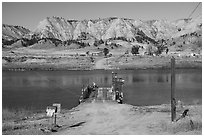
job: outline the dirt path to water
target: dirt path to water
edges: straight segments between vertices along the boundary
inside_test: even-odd
[[[171,122],[170,117],[170,112],[169,107],[165,105],[148,107],[138,107],[125,104],[119,104],[111,102],[94,102],[82,104],[76,108],[74,110],[70,115],[65,115],[64,118],[59,119],[59,124],[64,125],[68,125],[63,128],[55,134],[61,135],[72,134],[85,135],[89,134],[98,135],[107,135],[105,134],[113,135],[124,134],[126,135],[131,134],[135,135],[142,134],[201,134],[201,131],[199,119],[201,120],[201,112],[198,113],[197,109],[195,107],[191,107],[191,118],[194,122],[194,127],[191,127],[189,118],[181,119],[183,120],[173,123]]]
[[[107,69],[108,68],[107,63],[107,58],[104,58],[100,59],[96,61],[94,69]]]
[[[64,110],[59,114],[57,116],[57,124],[61,126],[60,128],[56,128],[53,130],[52,126],[53,118],[46,117],[46,113],[43,113],[22,119],[23,120],[17,119],[13,121],[10,120],[6,121],[4,120],[2,124],[2,134],[17,135],[17,134],[24,135],[34,135],[38,134],[47,135],[53,134],[62,135],[113,135],[136,135],[143,134],[147,135],[162,134],[193,134],[193,135],[197,134],[202,135],[202,105],[185,106],[182,108],[177,108],[177,116],[178,118],[184,109],[189,109],[189,116],[186,117],[176,122],[171,123],[170,105],[146,106],[134,106],[126,104],[118,104],[115,102],[109,102],[103,101],[97,102],[93,102],[83,103],[74,108],[70,110]],[[189,121],[191,120],[193,124]]]

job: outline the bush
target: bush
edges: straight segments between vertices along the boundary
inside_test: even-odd
[[[89,51],[88,52],[87,50],[86,55],[89,55]]]
[[[8,40],[2,39],[3,46],[4,45],[11,45],[20,39],[12,40]]]
[[[98,40],[95,40],[93,45],[96,47],[101,44],[105,43],[106,44],[102,39]]]
[[[105,48],[104,49],[103,51],[105,56],[107,56],[109,52],[109,49]]]
[[[158,45],[157,48],[156,54],[158,55],[162,53],[166,47],[163,45]]]
[[[83,48],[91,45],[88,43],[80,42],[76,40],[68,40],[66,41],[61,42],[62,44],[67,45],[75,44],[80,45],[80,48]]]
[[[139,46],[133,46],[131,52],[133,55],[139,54]]]

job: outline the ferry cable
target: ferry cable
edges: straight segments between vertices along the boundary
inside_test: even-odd
[[[190,16],[192,16],[192,15],[201,3],[202,2],[199,2],[195,9],[192,11],[188,18],[189,20]]]

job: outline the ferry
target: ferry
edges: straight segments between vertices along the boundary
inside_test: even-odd
[[[123,93],[122,88],[124,84],[124,80],[122,78],[118,78],[117,73],[112,72],[112,82],[111,87],[98,87],[98,86],[94,81],[92,85],[89,85],[84,88],[82,88],[82,92],[80,97],[79,100],[79,104],[84,102],[97,101],[115,101],[121,104],[123,103]]]

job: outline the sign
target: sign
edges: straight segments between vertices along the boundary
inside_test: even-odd
[[[61,104],[55,103],[52,105],[55,107],[57,107],[57,109],[55,113],[59,114],[61,110]]]
[[[57,107],[53,106],[49,106],[46,108],[47,116],[52,117],[53,117],[53,116],[57,109]]]

